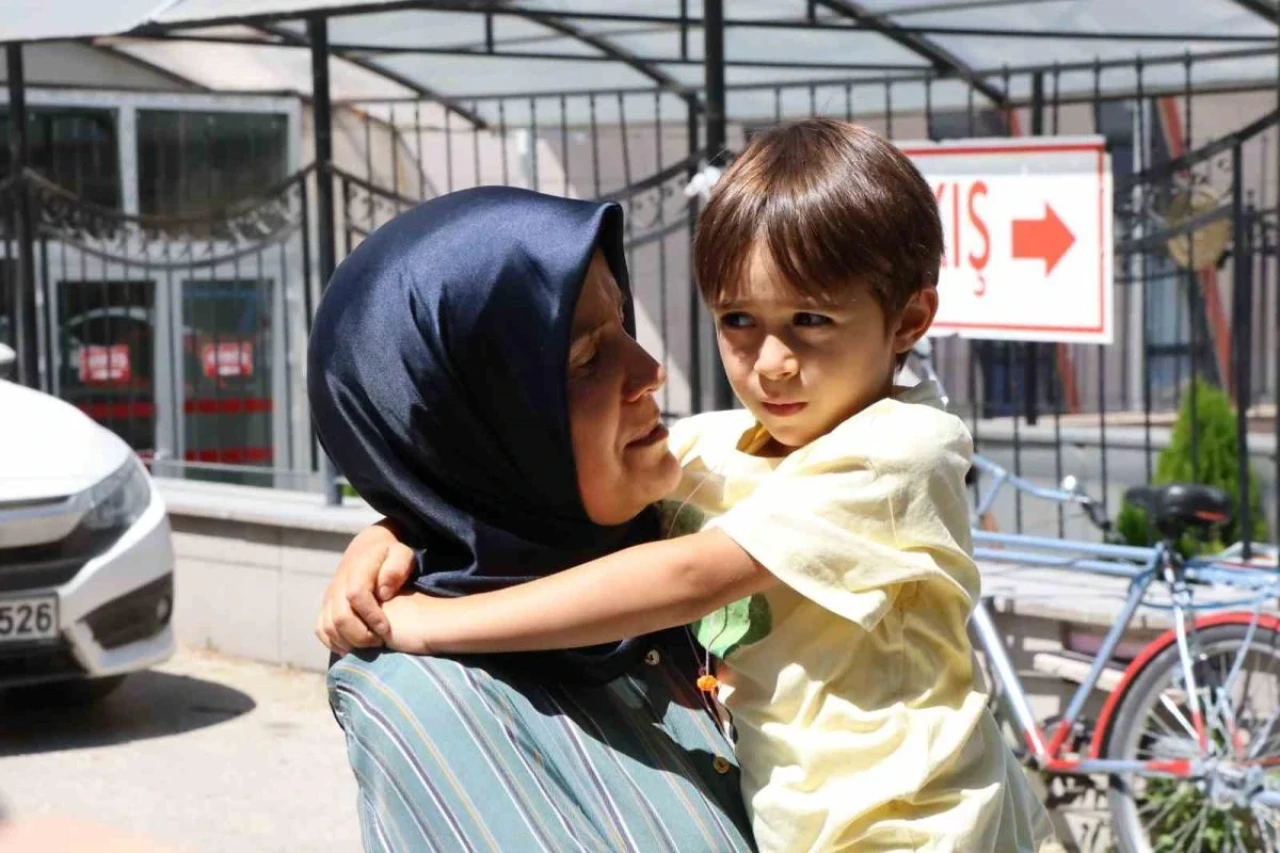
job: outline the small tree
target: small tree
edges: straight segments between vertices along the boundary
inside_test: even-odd
[[[1199,544],[1189,540],[1181,544],[1185,553],[1206,553],[1222,549],[1223,542],[1232,543],[1242,539],[1238,514],[1239,479],[1238,474],[1239,447],[1236,438],[1236,415],[1228,396],[1223,390],[1194,378],[1194,393],[1185,393],[1169,445],[1159,453],[1153,479],[1154,486],[1175,482],[1196,482],[1221,488],[1231,496],[1233,504],[1232,519],[1218,530],[1219,540]],[[1131,545],[1152,545],[1145,510],[1126,502],[1117,517],[1117,529]],[[1251,469],[1249,491],[1251,541],[1266,541],[1267,531],[1257,476]],[[1196,460],[1192,456],[1193,398],[1196,429]]]

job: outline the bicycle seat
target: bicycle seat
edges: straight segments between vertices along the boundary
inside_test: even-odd
[[[1224,523],[1231,517],[1231,497],[1226,491],[1212,486],[1183,483],[1172,483],[1161,486],[1142,486],[1129,489],[1125,494],[1125,500],[1148,511],[1152,516],[1158,531],[1167,538],[1176,539],[1189,530],[1201,530]]]

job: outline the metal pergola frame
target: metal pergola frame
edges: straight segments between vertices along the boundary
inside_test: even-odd
[[[887,104],[894,85],[923,82],[927,105],[933,83],[952,80],[968,87],[971,116],[975,96],[981,96],[987,109],[1004,110],[1031,105],[1033,132],[1042,131],[1046,78],[1053,80],[1054,104],[1088,96],[1058,95],[1057,75],[1074,71],[1094,74],[1094,100],[1104,68],[1135,65],[1134,58],[996,68],[977,68],[937,41],[940,36],[958,36],[1000,39],[1042,39],[1170,45],[1192,42],[1222,46],[1210,52],[1174,51],[1137,59],[1138,66],[1186,65],[1189,84],[1191,62],[1280,56],[1280,8],[1262,0],[1230,0],[1245,10],[1276,25],[1276,34],[1258,35],[1169,32],[1108,32],[1022,28],[989,29],[951,26],[913,26],[901,20],[915,14],[956,8],[955,3],[927,3],[879,14],[857,0],[805,0],[803,16],[736,19],[726,15],[726,0],[703,0],[701,17],[690,16],[688,0],[681,0],[678,15],[524,8],[502,0],[395,0],[381,3],[356,1],[344,6],[324,6],[244,15],[214,16],[172,24],[148,23],[114,35],[129,38],[295,47],[310,50],[318,220],[316,230],[319,281],[327,282],[336,265],[332,133],[332,107],[328,60],[337,58],[385,78],[418,99],[430,99],[478,129],[490,126],[475,106],[493,98],[548,97],[548,92],[476,93],[443,92],[380,64],[378,56],[402,54],[620,64],[651,81],[651,88],[609,89],[607,93],[642,92],[674,94],[688,105],[691,149],[705,151],[713,162],[725,156],[728,92],[809,86],[883,87]],[[726,57],[726,33],[744,29],[876,34],[918,57],[919,63],[814,61],[799,56],[776,59]],[[399,11],[454,12],[484,17],[484,41],[450,46],[392,45],[331,42],[328,21],[349,16]],[[34,229],[30,200],[21,195],[16,206],[17,284],[14,309],[19,381],[31,385],[38,383],[34,267]],[[22,42],[6,45],[12,133],[9,141],[15,174],[30,166]],[[630,50],[584,24],[611,24],[652,28],[678,36],[679,55],[651,56]],[[845,76],[726,85],[728,68],[845,72]],[[494,21],[501,16],[530,21],[549,33],[501,42],[494,38]],[[701,85],[682,83],[662,66],[701,66]],[[537,42],[562,38],[582,44],[586,53],[538,50]],[[718,408],[732,405],[728,381],[717,371],[711,400]],[[260,37],[211,34],[199,30],[235,24],[256,30]],[[1012,97],[1009,82],[1013,74],[1031,77],[1030,98]],[[1028,5],[1038,0],[973,0],[965,9]],[[328,477],[331,501],[338,499],[336,479]],[[112,44],[81,37],[80,42],[110,48]],[[690,44],[700,30],[701,56]],[[700,123],[706,129],[703,145],[696,144]],[[848,76],[855,72],[879,72],[880,76]],[[553,94],[596,94],[591,89]],[[285,25],[289,22],[305,22],[305,30]]]

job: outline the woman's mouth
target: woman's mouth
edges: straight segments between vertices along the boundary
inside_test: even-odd
[[[667,429],[662,423],[658,423],[651,431],[629,443],[627,447],[647,447],[657,444],[666,440],[669,434]]]
[[[807,403],[802,402],[786,403],[771,403],[762,401],[761,405],[772,415],[776,417],[785,417],[797,414],[807,406]]]

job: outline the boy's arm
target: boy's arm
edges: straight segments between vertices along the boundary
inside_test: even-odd
[[[398,541],[390,523],[384,520],[362,531],[351,541],[325,593],[316,619],[315,632],[320,642],[332,651],[346,653],[352,649],[382,645],[390,629],[382,609],[382,603],[396,596],[408,582],[415,564],[413,551]]]
[[[447,599],[418,594],[404,595],[383,604],[390,625],[389,648],[417,654],[458,654],[527,651],[575,648],[616,641],[692,622],[728,603],[767,589],[776,583],[772,575],[723,532],[710,530],[691,535],[635,546],[554,575],[498,591]]]

